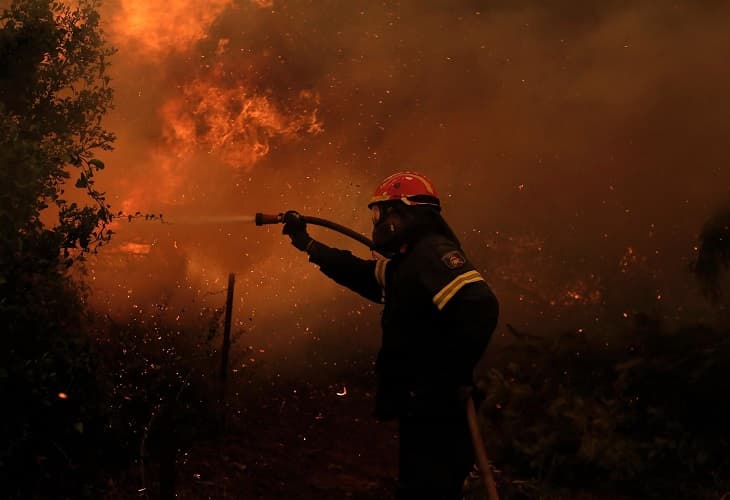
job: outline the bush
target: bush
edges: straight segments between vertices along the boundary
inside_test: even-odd
[[[110,50],[104,43],[95,1],[80,0],[73,9],[58,2],[38,0],[16,0],[0,16],[0,177],[4,180],[0,189],[0,321],[3,326],[0,338],[0,392],[5,409],[0,436],[0,464],[4,497],[77,497],[92,494],[95,468],[86,466],[98,461],[98,444],[104,436],[101,404],[96,386],[92,348],[83,333],[82,294],[65,273],[68,266],[111,236],[104,226],[112,218],[103,196],[94,186],[93,174],[105,166],[93,154],[110,149],[113,135],[101,127],[101,119],[111,105],[112,93],[105,71]],[[89,205],[66,201],[69,180],[89,200]]]
[[[730,419],[730,382],[726,371],[730,361],[730,337],[702,326],[685,327],[671,334],[663,332],[660,323],[638,314],[634,329],[621,339],[613,339],[609,345],[601,339],[587,339],[581,334],[565,334],[554,342],[538,337],[522,336],[497,357],[508,361],[490,371],[483,383],[488,390],[486,409],[488,443],[495,463],[508,471],[507,476],[530,477],[546,491],[557,491],[562,488],[608,491],[642,497],[680,497],[682,484],[688,489],[687,497],[697,497],[698,488],[727,488],[730,475],[730,460],[726,452],[730,439],[725,425]]]

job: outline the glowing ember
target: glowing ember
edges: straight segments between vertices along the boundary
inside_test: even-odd
[[[631,267],[638,263],[639,259],[636,253],[632,247],[627,247],[626,251],[619,261],[619,267],[621,272],[625,272]]]
[[[342,397],[347,395],[347,389],[344,385],[342,391],[336,393],[336,395]]]
[[[59,392],[57,396],[58,396],[59,399],[68,399],[68,395],[67,394],[63,392]]]
[[[125,253],[139,255],[146,255],[150,253],[152,245],[148,244],[136,243],[128,242],[123,244],[119,247],[119,251]]]
[[[570,285],[569,289],[565,291],[561,299],[557,301],[550,301],[566,306],[575,304],[590,305],[600,304],[603,296],[601,290],[600,281],[594,277],[589,277],[582,280],[578,280]]]

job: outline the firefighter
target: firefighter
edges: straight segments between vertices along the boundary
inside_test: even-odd
[[[380,420],[399,419],[399,468],[396,499],[460,499],[463,483],[474,461],[465,408],[466,397],[472,397],[473,369],[485,350],[498,319],[498,302],[483,277],[468,260],[456,236],[440,214],[440,201],[432,182],[424,175],[412,172],[401,172],[388,177],[378,187],[368,205],[372,213],[373,237],[377,258],[369,260],[359,258],[344,250],[329,247],[311,238],[298,212],[287,212],[283,231],[297,248],[305,252],[326,276],[370,300],[384,305],[382,316],[382,343],[376,362],[377,385],[375,415]]]

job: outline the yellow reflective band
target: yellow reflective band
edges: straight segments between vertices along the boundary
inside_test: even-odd
[[[375,276],[376,280],[382,288],[385,288],[385,271],[388,260],[386,259],[377,259],[375,267]]]
[[[433,301],[439,310],[442,310],[448,302],[461,288],[467,284],[485,280],[483,278],[477,271],[473,270],[464,273],[458,276],[444,287],[433,297]]]

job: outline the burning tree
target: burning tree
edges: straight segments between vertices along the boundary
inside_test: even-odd
[[[37,478],[71,477],[56,484],[85,484],[71,472],[91,454],[91,433],[95,404],[92,355],[80,331],[82,306],[79,291],[66,276],[66,269],[78,258],[112,235],[104,226],[112,217],[103,194],[94,187],[94,174],[105,166],[94,156],[96,152],[110,150],[114,136],[100,125],[102,118],[112,103],[112,90],[106,72],[108,58],[114,51],[105,44],[95,0],[80,0],[72,6],[49,0],[16,0],[0,16],[0,171],[3,181],[0,191],[0,319],[3,324],[0,351],[0,385],[7,410],[0,440],[6,444],[0,452],[0,463],[9,475],[1,480],[11,496],[36,496],[40,487]]]

